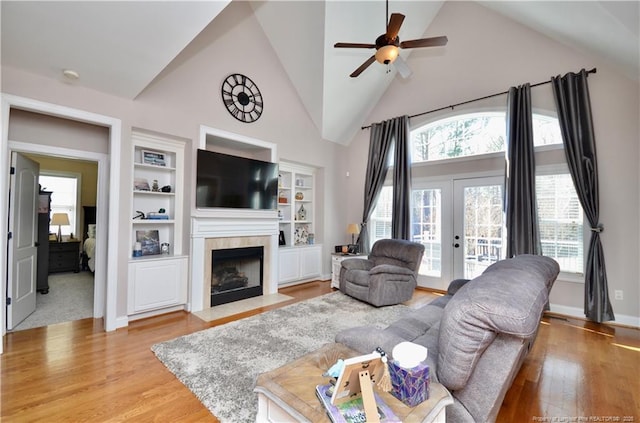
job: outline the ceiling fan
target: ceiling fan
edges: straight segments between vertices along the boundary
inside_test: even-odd
[[[376,39],[375,44],[353,43],[347,43],[339,42],[334,45],[334,48],[375,48],[377,52],[353,72],[349,77],[357,77],[376,60],[382,64],[387,64],[394,63],[397,59],[396,67],[403,77],[409,76],[410,71],[402,59],[399,55],[399,49],[441,46],[446,45],[448,40],[446,36],[442,36],[410,40],[401,42],[398,35],[405,16],[399,13],[393,13],[387,21],[386,33],[381,35]],[[387,0],[386,5],[386,15],[389,16]]]

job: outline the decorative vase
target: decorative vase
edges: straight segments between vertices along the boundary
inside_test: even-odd
[[[295,197],[296,200],[303,200],[304,198],[304,196],[302,192],[296,192]]]

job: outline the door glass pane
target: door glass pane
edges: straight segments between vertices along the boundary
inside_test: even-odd
[[[441,189],[425,189],[423,190],[413,190],[412,195],[412,214],[412,240],[421,243],[425,246],[425,250],[419,272],[419,274],[436,277],[441,277],[441,263],[442,259],[441,250],[442,229],[441,214]]]
[[[480,186],[464,187],[464,202],[465,206],[464,219],[464,239],[462,243],[464,258],[464,278],[471,279],[479,275],[491,264],[503,258],[502,239],[503,222],[502,203],[502,187],[498,185],[490,185],[488,186]]]

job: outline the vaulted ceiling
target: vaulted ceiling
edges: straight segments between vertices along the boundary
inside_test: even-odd
[[[216,25],[216,17],[231,1],[101,2],[5,1],[1,2],[2,63],[28,72],[63,80],[61,69],[77,69],[83,74],[77,84],[113,95],[131,99],[136,98],[207,25]],[[374,64],[357,78],[346,77],[372,54],[371,50],[333,49],[337,41],[371,43],[386,30],[385,1],[253,1],[250,6],[322,138],[346,145],[383,95],[396,71],[393,66]],[[637,80],[640,72],[639,31],[640,10],[638,1],[478,1],[483,5],[576,50],[602,57],[630,78]],[[399,34],[402,40],[441,35],[429,33],[429,26],[442,6],[443,1],[400,1],[390,0],[389,10],[407,15]],[[406,60],[412,51],[405,50],[400,54]]]

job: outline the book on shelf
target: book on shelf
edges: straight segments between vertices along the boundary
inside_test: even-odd
[[[326,393],[332,385],[327,383],[326,385],[317,385],[316,390],[316,394],[326,411],[328,416],[333,423],[357,423],[366,422],[366,419],[362,397],[359,395],[353,399],[335,405],[331,403],[331,394]],[[391,409],[378,394],[374,392],[378,414],[381,423],[401,422],[401,420]]]
[[[168,214],[164,213],[153,212],[149,212],[148,214],[147,212],[146,218],[152,220],[169,220],[169,218]]]

